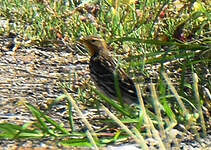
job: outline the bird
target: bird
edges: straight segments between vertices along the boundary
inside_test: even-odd
[[[89,63],[89,67],[91,79],[93,80],[98,90],[108,97],[118,101],[118,97],[115,86],[115,80],[114,76],[116,73],[122,99],[124,103],[131,104],[138,104],[139,102],[136,91],[135,85],[132,79],[126,74],[124,70],[120,68],[117,62],[117,60],[112,57],[109,49],[108,48],[107,44],[104,39],[97,36],[88,36],[80,39],[79,42],[88,49],[89,53],[91,57]]]

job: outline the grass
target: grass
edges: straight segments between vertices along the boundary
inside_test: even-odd
[[[210,13],[209,2],[192,2],[186,1],[182,2],[164,1],[125,1],[127,0],[117,1],[106,0],[100,1],[54,1],[18,0],[0,0],[0,18],[6,22],[0,30],[0,34],[6,36],[13,32],[25,41],[30,41],[20,46],[27,47],[36,45],[43,46],[50,46],[55,48],[59,48],[58,43],[62,42],[72,48],[81,49],[77,42],[80,37],[90,35],[101,35],[114,49],[114,57],[120,58],[120,66],[126,70],[138,82],[139,74],[144,74],[144,80],[143,85],[149,84],[150,92],[146,97],[151,103],[144,105],[142,98],[145,93],[137,82],[137,89],[140,101],[140,106],[125,106],[113,101],[105,96],[90,85],[90,91],[101,103],[92,106],[107,115],[106,119],[99,118],[99,124],[105,125],[105,129],[97,131],[93,129],[89,119],[87,120],[79,108],[78,104],[67,91],[72,86],[63,86],[64,94],[58,98],[58,101],[66,99],[68,103],[67,107],[69,120],[69,128],[64,127],[63,125],[58,123],[34,106],[30,104],[25,104],[36,119],[36,121],[22,125],[23,126],[7,123],[0,124],[1,139],[40,139],[46,137],[51,137],[57,139],[61,145],[69,146],[88,147],[99,147],[111,144],[125,142],[132,139],[144,149],[149,149],[145,140],[150,137],[154,137],[160,143],[159,147],[162,149],[168,148],[168,141],[166,144],[164,139],[169,137],[168,133],[180,124],[184,125],[186,131],[193,131],[193,134],[198,135],[202,133],[205,137],[207,128],[210,128],[209,119],[205,120],[204,114],[210,109],[209,96],[211,89],[210,71],[211,51],[210,47],[211,41],[210,36]],[[87,128],[85,133],[81,130],[75,132],[75,125],[73,113],[74,108]],[[111,107],[114,112],[112,114],[104,105]],[[87,91],[79,92],[79,95],[86,95]],[[113,131],[108,134],[106,131]],[[78,53],[84,53],[82,50]]]

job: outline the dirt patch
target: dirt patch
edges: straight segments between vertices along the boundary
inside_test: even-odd
[[[0,57],[1,55],[0,64],[0,99],[1,113],[0,113],[1,121],[15,121],[26,122],[30,120],[32,116],[25,108],[22,104],[26,102],[33,104],[44,110],[48,102],[53,100],[63,93],[59,85],[60,80],[65,81],[72,82],[73,86],[76,88],[80,86],[78,80],[84,81],[83,80],[88,78],[88,58],[84,61],[84,56],[78,55],[75,51],[71,51],[63,45],[60,49],[31,47],[27,48],[23,47],[17,47],[17,43],[14,41],[17,41],[16,37],[0,37]],[[73,78],[73,74],[78,72],[81,75],[76,78]],[[78,63],[83,60],[83,63]],[[64,105],[65,108],[65,102]]]

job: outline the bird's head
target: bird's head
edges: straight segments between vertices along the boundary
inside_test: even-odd
[[[91,56],[92,56],[96,53],[100,53],[98,52],[102,50],[107,50],[107,45],[106,43],[102,38],[94,36],[91,36],[87,37],[80,39],[80,43],[84,45],[88,48],[89,51]]]

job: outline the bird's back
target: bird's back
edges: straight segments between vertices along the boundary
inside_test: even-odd
[[[117,95],[116,93],[114,81],[114,73],[116,72],[118,76],[119,86],[123,100],[125,100],[123,101],[130,104],[133,103],[138,103],[138,97],[137,99],[136,89],[133,80],[128,77],[124,71],[118,68],[117,69],[116,62],[110,57],[112,56],[100,54],[102,55],[96,54],[91,57],[89,66],[90,70],[91,77],[94,81],[100,91],[101,91],[109,97],[114,98],[112,99],[117,99]]]

